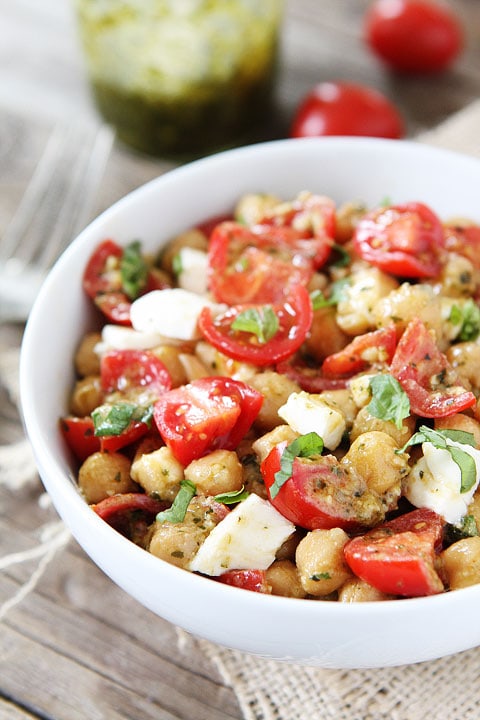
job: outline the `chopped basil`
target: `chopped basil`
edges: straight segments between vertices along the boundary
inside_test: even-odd
[[[178,253],[173,257],[172,261],[172,265],[173,273],[178,277],[183,271],[182,258],[180,253]]]
[[[95,429],[94,434],[99,437],[120,435],[132,422],[143,422],[149,426],[153,412],[153,406],[150,405],[146,407],[127,402],[120,402],[115,404],[105,404],[98,407],[91,414],[94,424]]]
[[[275,480],[269,490],[271,499],[275,498],[282,486],[288,481],[292,474],[293,463],[296,457],[309,457],[313,455],[320,455],[324,447],[323,439],[315,432],[311,432],[297,438],[285,448],[281,458],[281,469],[275,473]]]
[[[260,343],[264,344],[273,338],[276,334],[279,328],[279,320],[271,305],[258,306],[260,307],[251,308],[239,313],[233,322],[231,326],[233,330],[247,332],[255,335]]]
[[[350,254],[348,252],[342,245],[333,242],[332,248],[338,256],[331,264],[334,267],[344,267],[348,266],[351,260]]]
[[[313,310],[317,310],[324,307],[335,306],[344,298],[345,290],[346,286],[350,284],[350,278],[341,278],[330,285],[330,293],[327,298],[321,290],[315,290],[310,293],[310,297],[312,302]]]
[[[328,572],[322,572],[318,573],[314,573],[311,577],[310,575],[310,580],[314,581],[327,580],[331,579],[331,574]]]
[[[128,245],[124,249],[120,264],[121,277],[123,290],[132,301],[138,296],[145,286],[147,281],[148,269],[144,259],[141,253],[141,245],[139,241],[134,241]]]
[[[472,456],[468,453],[460,448],[448,444],[447,440],[475,447],[474,434],[458,430],[434,430],[426,426],[421,426],[418,430],[409,440],[397,453],[404,452],[407,447],[424,442],[430,442],[435,448],[447,450],[453,460],[460,469],[461,477],[461,482],[460,493],[468,492],[475,485],[476,479],[476,465]]]
[[[402,428],[403,420],[409,416],[410,412],[410,400],[398,381],[391,374],[380,374],[372,377],[369,384],[372,394],[372,399],[365,409],[373,416],[385,420],[394,422],[397,428]]]
[[[469,341],[474,340],[480,335],[480,308],[472,299],[468,299],[462,306],[457,305],[453,305],[449,317],[449,321],[456,326],[461,326],[457,339],[461,341]]]
[[[178,523],[183,522],[190,502],[196,493],[196,487],[190,480],[182,480],[180,483],[180,488],[170,508],[157,514],[156,519],[159,522],[165,522]]]
[[[244,489],[244,485],[240,490],[236,491],[232,491],[224,493],[219,494],[214,497],[214,500],[220,503],[228,505],[233,504],[240,502],[244,500],[249,496],[249,492]]]

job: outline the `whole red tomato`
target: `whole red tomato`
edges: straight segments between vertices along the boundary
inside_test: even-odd
[[[379,57],[394,70],[407,73],[432,73],[444,71],[459,54],[463,45],[463,34],[461,25],[456,15],[447,5],[429,0],[375,0],[366,15],[364,28],[366,42]]]
[[[376,90],[366,86],[345,82],[322,82],[315,86],[306,96],[300,104],[293,119],[290,135],[294,137],[308,137],[340,135],[380,137],[396,139],[404,136],[404,123],[398,110],[389,100]]]

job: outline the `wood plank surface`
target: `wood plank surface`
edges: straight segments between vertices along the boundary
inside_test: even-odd
[[[147,610],[111,583],[72,539],[54,557],[31,592],[0,619],[0,720],[192,720],[228,720],[242,717],[234,691],[228,687],[192,639]],[[480,3],[476,0],[451,1],[466,27],[466,50],[450,72],[438,77],[399,77],[387,72],[364,46],[360,25],[369,0],[290,0],[286,5],[278,95],[278,112],[272,120],[272,137],[286,135],[297,102],[318,80],[346,79],[371,85],[391,97],[404,115],[409,136],[433,126],[480,95]],[[61,122],[99,123],[90,97],[76,31],[72,2],[55,0],[0,0],[0,238],[10,223],[54,124]],[[18,488],[0,484],[0,559],[37,548],[46,527],[55,527],[58,517],[46,499],[38,477]],[[117,144],[108,163],[105,180],[89,213],[92,217],[134,188],[174,166],[171,162],[139,155]],[[40,558],[32,558],[0,569],[0,606],[15,596],[36,570]],[[17,410],[5,387],[0,385],[0,446],[22,441],[23,433]],[[22,327],[0,324],[0,351],[20,346]]]

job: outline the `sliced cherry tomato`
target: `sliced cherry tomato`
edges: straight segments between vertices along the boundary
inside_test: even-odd
[[[367,43],[377,56],[394,70],[406,73],[434,73],[443,71],[450,66],[463,48],[463,31],[457,15],[444,3],[435,2],[431,0],[376,0],[371,5],[365,17],[364,30]]]
[[[97,295],[94,299],[95,304],[111,323],[127,326],[131,326],[130,315],[131,302],[123,292],[109,292]]]
[[[230,308],[225,312],[214,317],[210,308],[206,306],[200,314],[198,324],[200,330],[206,339],[219,351],[236,360],[242,360],[258,366],[270,365],[291,356],[303,343],[309,330],[313,316],[312,304],[308,291],[302,286],[297,286],[290,297],[281,305],[277,305],[271,308],[278,320],[278,329],[271,339],[261,342],[255,333],[233,329],[232,325],[241,314],[253,310],[260,312],[264,306],[241,305]]]
[[[96,513],[111,526],[123,535],[136,542],[141,542],[145,536],[149,525],[154,521],[156,514],[168,508],[168,503],[153,498],[143,493],[126,493],[111,496],[91,506]]]
[[[162,395],[154,407],[154,421],[164,441],[179,461],[186,466],[193,460],[216,449],[226,449],[233,450],[248,431],[257,416],[263,401],[263,396],[245,383],[221,376],[196,379],[187,385],[176,388]]]
[[[384,271],[398,276],[415,278],[434,277],[439,273],[441,266],[441,259],[444,249],[444,234],[442,225],[437,215],[427,206],[418,202],[410,202],[405,204],[379,208],[363,216],[357,224],[353,238],[355,250],[361,258]]]
[[[390,372],[399,382],[409,397],[411,412],[422,417],[433,418],[447,417],[467,409],[476,403],[475,395],[460,386],[458,376],[443,353],[438,349],[434,337],[419,319],[414,319],[409,324],[400,339],[391,364]]]
[[[358,336],[342,350],[325,358],[321,368],[325,377],[351,376],[365,369],[373,364],[382,363],[390,364],[393,357],[396,345],[396,330],[394,325]]]
[[[396,107],[382,94],[370,87],[344,82],[322,82],[314,87],[300,103],[294,117],[290,132],[291,137],[308,137],[340,135],[382,137],[396,139],[404,137],[404,123]]]
[[[261,304],[282,302],[292,287],[299,284],[307,285],[313,273],[313,262],[318,250],[318,246],[323,240],[305,238],[302,233],[289,227],[266,225],[260,225],[250,228],[235,222],[226,222],[216,226],[212,234],[209,249],[209,281],[210,289],[216,300],[231,305],[253,303]]]
[[[68,416],[60,419],[60,428],[68,446],[76,458],[82,462],[90,455],[100,450],[100,439],[94,435],[95,430],[93,421],[91,417],[87,417],[81,418],[72,416]]]
[[[224,222],[233,220],[232,213],[228,214],[223,214],[214,216],[198,224],[197,224],[196,228],[205,234],[209,239],[216,226]]]
[[[244,569],[240,570],[230,570],[215,578],[220,582],[243,589],[266,594],[271,594],[271,586],[267,583],[266,576],[266,572],[263,570],[257,570]]]
[[[325,390],[345,389],[349,378],[335,378],[325,377],[318,366],[311,366],[301,359],[295,357],[279,362],[276,366],[276,371],[281,374],[285,375],[298,384],[302,390],[311,393],[319,393]]]
[[[149,431],[149,425],[140,421],[132,421],[119,435],[108,435],[100,437],[100,449],[104,452],[115,452],[123,448],[125,448],[143,438]]]
[[[118,266],[123,254],[123,248],[116,243],[112,239],[107,239],[100,243],[92,254],[85,269],[83,277],[83,288],[89,297],[93,299],[98,295],[111,292],[122,291],[121,277],[119,272],[113,272],[109,264],[112,258],[116,261],[115,265]]]
[[[163,362],[150,351],[146,350],[128,350],[112,350],[103,354],[101,361],[100,372],[102,389],[107,393],[119,392],[125,397],[148,396],[149,403],[171,388],[172,381],[169,373]]]
[[[445,247],[448,252],[456,253],[465,257],[470,260],[476,269],[480,269],[480,225],[458,225],[448,224],[444,226],[445,238]]]
[[[284,483],[273,499],[269,490],[275,482],[275,475],[281,468],[281,458],[288,443],[282,442],[275,446],[261,465],[261,472],[272,504],[285,517],[297,525],[310,530],[314,529],[340,527],[346,530],[357,530],[363,526],[373,526],[384,519],[384,512],[379,497],[368,489],[366,483],[359,475],[347,472],[333,455],[321,456],[317,455],[310,458],[296,457],[293,461],[291,477]]]
[[[440,548],[445,524],[442,518],[434,512],[426,508],[421,508],[405,514],[347,542],[344,549],[345,560],[354,573],[363,580],[384,593],[409,597],[424,596],[444,592],[444,586],[435,569],[435,552]]]

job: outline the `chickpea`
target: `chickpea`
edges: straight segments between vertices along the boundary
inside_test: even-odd
[[[373,312],[374,322],[377,327],[386,327],[394,323],[398,331],[402,333],[411,320],[418,318],[430,329],[434,331],[438,342],[443,343],[443,320],[441,310],[441,300],[439,296],[435,295],[433,290],[430,286],[423,284],[412,285],[404,282],[399,288],[394,290],[377,302]]]
[[[454,590],[480,583],[480,536],[475,536],[462,539],[452,545],[441,553],[441,559],[443,570],[447,578],[448,584],[451,590]]]
[[[263,403],[255,422],[255,427],[261,432],[266,432],[272,430],[277,426],[283,423],[283,421],[278,414],[278,410],[287,400],[291,393],[300,391],[298,384],[284,375],[273,371],[265,371],[256,375],[250,379],[250,385],[264,396]]]
[[[154,494],[164,500],[173,501],[180,487],[180,483],[184,478],[184,469],[168,447],[164,446],[151,452],[136,456],[131,467],[131,476],[138,484],[142,486],[146,493],[152,495]]]
[[[317,596],[324,596],[333,592],[343,585],[347,579],[351,576],[351,572],[344,560],[343,548],[349,537],[340,527],[327,530],[320,529],[309,532],[300,542],[296,551],[296,561],[301,585],[307,594]]]
[[[368,412],[367,407],[363,407],[359,411],[354,420],[350,434],[350,442],[354,441],[366,432],[378,431],[388,435],[394,440],[397,447],[401,447],[408,441],[415,431],[415,419],[412,415],[403,419],[402,425],[399,429],[394,422],[375,417]]]
[[[70,399],[70,409],[71,413],[79,417],[85,417],[91,414],[91,412],[103,402],[103,392],[101,388],[100,378],[97,374],[93,376],[87,376],[81,379],[76,382]]]
[[[359,578],[353,577],[355,578],[348,579],[341,587],[338,592],[338,601],[347,603],[358,602],[385,601],[393,598],[393,596],[386,594],[367,583]]]
[[[448,253],[446,260],[442,266],[440,274],[434,287],[436,293],[451,298],[470,298],[475,294],[476,288],[476,277],[475,269],[472,262],[467,258],[461,255],[454,253]]]
[[[278,197],[270,194],[257,194],[251,193],[241,197],[236,206],[234,212],[234,216],[238,221],[248,225],[256,224],[266,217],[275,208],[282,202]]]
[[[351,201],[342,204],[337,210],[336,215],[336,227],[335,238],[338,243],[343,244],[351,239],[356,226],[359,220],[364,216],[367,211],[366,205],[358,201],[352,202]]]
[[[82,377],[94,375],[99,375],[100,371],[100,359],[95,350],[96,345],[101,342],[101,334],[98,332],[92,332],[86,334],[81,341],[75,355],[74,361],[76,372]]]
[[[195,484],[198,493],[204,495],[210,495],[214,496],[218,494],[240,490],[243,484],[243,468],[235,452],[226,450],[216,450],[203,457],[192,461],[185,469],[185,475],[189,480]]]
[[[297,568],[294,563],[289,560],[276,560],[266,571],[266,582],[270,585],[272,594],[287,597],[304,598],[306,593],[300,582]]]
[[[80,467],[78,475],[78,485],[88,504],[95,504],[108,497],[120,493],[134,492],[139,489],[130,476],[130,462],[127,457],[119,453],[108,453],[96,452],[89,456]]]
[[[378,321],[376,315],[376,308],[379,302],[398,287],[398,282],[389,275],[375,268],[361,267],[352,273],[350,284],[345,287],[344,298],[340,300],[337,306],[337,322],[341,329],[349,335],[355,335],[363,333],[376,327]]]
[[[451,346],[446,353],[447,358],[459,377],[460,383],[468,389],[472,389],[473,391],[480,392],[480,375],[478,371],[480,364],[480,345],[472,341],[464,341]]]
[[[153,526],[147,548],[153,555],[181,568],[187,568],[203,542],[213,528],[217,525],[221,518],[212,508],[213,498],[207,498],[200,496],[195,496],[191,501],[187,509],[184,520],[178,523],[156,521]]]
[[[187,383],[187,375],[183,364],[180,357],[183,351],[181,347],[177,347],[172,345],[160,345],[151,350],[156,357],[163,362],[169,373],[172,383],[172,387],[177,387]]]
[[[341,465],[349,468],[353,466],[358,474],[363,477],[369,489],[382,496],[386,494],[393,495],[389,500],[395,502],[394,508],[400,495],[402,479],[409,473],[408,455],[404,453],[396,455],[397,445],[392,437],[383,432],[371,431],[362,434],[352,443],[348,451],[341,461]]]
[[[206,252],[208,249],[208,239],[204,233],[197,229],[191,229],[171,239],[162,252],[160,260],[161,268],[170,274],[173,274],[173,267],[175,259],[181,249],[186,247],[201,250]]]
[[[286,441],[290,443],[298,437],[297,433],[294,432],[289,425],[279,425],[271,431],[260,437],[252,444],[252,448],[261,463],[275,446],[280,443]]]
[[[307,352],[318,362],[322,362],[327,356],[338,352],[344,348],[350,340],[349,336],[343,331],[337,322],[337,316],[335,307],[325,307],[314,311],[312,323],[305,345]]]

